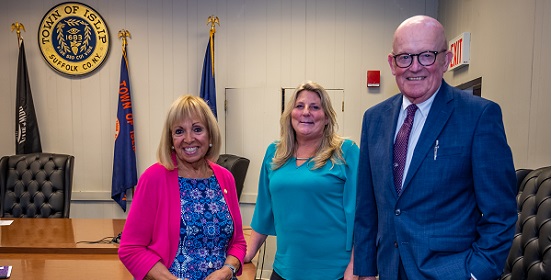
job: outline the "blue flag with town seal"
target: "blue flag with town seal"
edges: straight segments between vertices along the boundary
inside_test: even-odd
[[[134,187],[137,183],[137,174],[135,148],[135,136],[133,122],[131,95],[131,90],[128,72],[128,62],[126,48],[123,48],[123,56],[121,62],[120,82],[118,96],[118,104],[115,140],[113,168],[112,181],[112,199],[116,201],[126,213],[126,206],[127,190]]]
[[[212,34],[208,43],[205,55],[203,67],[201,84],[200,89],[200,97],[204,99],[207,103],[211,109],[215,117],[217,117],[216,96],[216,91],[214,73],[214,34]]]

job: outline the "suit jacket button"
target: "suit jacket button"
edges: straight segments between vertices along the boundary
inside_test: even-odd
[[[394,242],[394,247],[397,248],[398,248],[398,243],[396,242]]]
[[[401,214],[401,210],[400,209],[396,209],[395,211],[395,215],[398,216]]]

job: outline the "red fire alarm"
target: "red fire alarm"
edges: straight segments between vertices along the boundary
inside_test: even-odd
[[[368,70],[367,73],[367,86],[370,87],[379,87],[380,85],[380,71],[378,70]]]

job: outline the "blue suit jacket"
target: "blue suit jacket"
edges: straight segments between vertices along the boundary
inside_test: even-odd
[[[381,280],[398,278],[399,255],[409,279],[469,279],[471,273],[479,280],[496,279],[502,271],[513,239],[515,223],[517,218],[516,201],[516,180],[512,157],[505,135],[500,107],[495,103],[459,90],[450,86],[444,82],[437,93],[414,151],[410,167],[406,175],[402,193],[400,197],[395,193],[393,181],[393,146],[396,124],[402,101],[402,95],[398,94],[367,110],[364,115],[361,137],[357,203],[354,237],[355,241],[354,273],[363,276],[372,276],[379,273]],[[435,144],[438,139],[439,146],[434,159]]]

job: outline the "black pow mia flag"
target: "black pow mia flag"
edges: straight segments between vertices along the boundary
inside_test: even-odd
[[[41,144],[38,125],[33,101],[28,73],[24,44],[22,40],[19,49],[18,65],[16,94],[15,126],[16,154],[38,153],[42,152]]]

